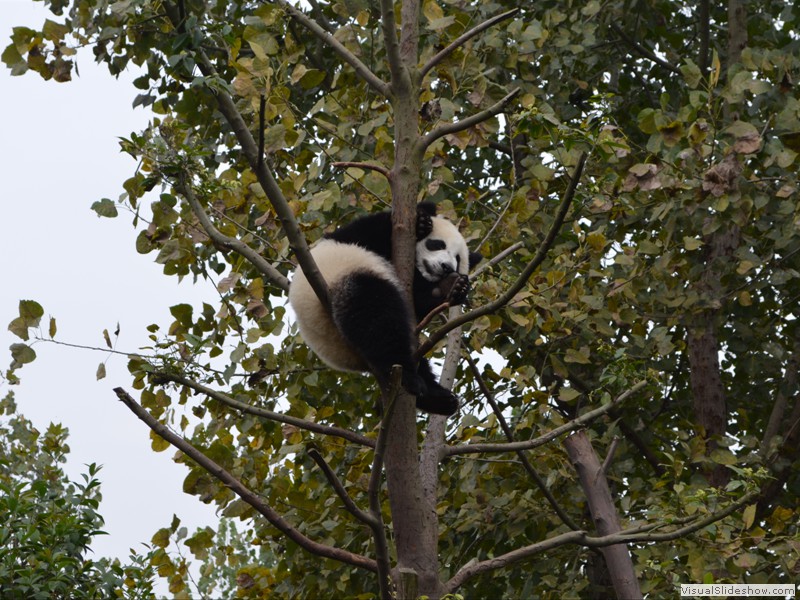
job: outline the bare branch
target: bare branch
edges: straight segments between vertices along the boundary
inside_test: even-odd
[[[114,391],[119,399],[141,420],[154,432],[194,461],[201,467],[231,490],[245,502],[266,518],[270,524],[311,554],[331,559],[372,572],[378,572],[377,564],[375,560],[338,548],[319,543],[307,537],[285,520],[281,515],[232,475],[189,443],[186,439],[178,435],[156,419],[121,388],[115,388]]]
[[[505,443],[481,443],[451,446],[445,450],[445,455],[450,456],[479,453],[500,452],[513,452],[532,449],[544,445],[566,433],[581,428],[601,416],[607,413],[639,391],[647,384],[646,380],[642,380],[607,404],[584,414],[556,428],[545,434],[531,440]]]
[[[397,84],[402,79],[404,71],[402,61],[400,57],[399,46],[395,21],[394,2],[391,0],[380,0],[381,20],[382,33],[393,84]]]
[[[504,554],[488,560],[470,564],[461,568],[444,586],[443,594],[452,593],[467,581],[482,574],[507,567],[547,551],[569,544],[577,544],[597,548],[618,544],[669,541],[689,535],[727,517],[754,500],[758,495],[758,490],[747,494],[726,508],[690,525],[665,533],[629,533],[625,531],[600,537],[589,537],[585,531],[571,531]]]
[[[580,530],[578,526],[558,503],[548,488],[546,483],[535,469],[522,450],[518,450],[517,454],[523,466],[564,524],[572,530]],[[468,354],[466,358],[481,392],[489,403],[505,435],[509,442],[514,442],[513,433],[497,403],[495,398],[482,376],[473,358]]]
[[[450,135],[465,130],[491,118],[502,112],[515,96],[519,94],[521,88],[517,88],[489,108],[476,114],[456,122],[441,125],[424,136],[421,141],[422,148],[424,149],[443,136]]]
[[[192,190],[191,186],[186,180],[186,175],[182,174],[177,186],[178,191],[184,196],[204,231],[215,244],[224,248],[232,250],[246,259],[267,278],[286,292],[289,286],[288,279],[282,274],[260,254],[240,239],[228,237],[220,232],[213,223]]]
[[[333,162],[332,166],[340,168],[347,168],[351,167],[375,171],[383,175],[388,180],[392,179],[389,169],[381,165],[376,165],[371,163],[347,161],[340,161],[338,162]]]
[[[520,241],[499,252],[496,256],[480,265],[474,272],[470,274],[470,278],[476,277],[482,273],[485,270],[499,263],[507,256],[515,252],[524,246],[524,242]]]
[[[611,27],[618,36],[637,53],[642,56],[675,74],[680,74],[680,70],[673,65],[657,56],[657,55],[639,43],[622,30],[622,29],[617,23],[611,22]]]
[[[579,158],[570,181],[547,236],[542,241],[535,255],[525,268],[515,283],[503,294],[493,301],[456,318],[450,320],[441,328],[432,334],[429,338],[417,351],[419,357],[426,353],[451,330],[484,315],[492,313],[504,306],[524,287],[530,277],[544,260],[562,225],[575,194],[586,160],[585,152]]]
[[[372,527],[375,523],[374,516],[360,509],[350,497],[341,482],[333,471],[316,448],[309,448],[307,452],[320,468],[336,493],[344,503],[346,509],[358,520]]]
[[[310,431],[324,435],[337,437],[367,447],[375,447],[375,441],[367,437],[349,430],[331,426],[327,426],[284,414],[253,406],[235,399],[227,395],[180,375],[160,372],[154,375],[160,380],[170,381],[184,385],[197,392],[205,395],[229,407],[247,414],[294,426],[304,430]]]
[[[295,20],[308,30],[329,47],[345,62],[353,68],[358,76],[372,88],[384,97],[389,98],[390,94],[389,86],[375,74],[349,50],[330,33],[321,27],[317,22],[310,18],[297,8],[285,0],[277,0],[278,4]]]
[[[421,79],[435,66],[459,47],[466,43],[469,40],[496,24],[514,16],[519,12],[520,8],[516,8],[491,18],[484,22],[477,25],[457,38],[446,47],[429,60],[427,64],[421,69],[420,76]]]
[[[220,111],[232,129],[250,166],[272,205],[306,278],[323,306],[328,308],[330,304],[327,285],[311,255],[305,238],[300,230],[299,225],[282,191],[265,161],[259,162],[259,150],[257,144],[232,98],[228,93],[220,89],[213,89]],[[199,69],[206,77],[218,77],[216,70],[206,54],[201,50],[195,50],[195,58]]]
[[[288,203],[265,161],[259,159],[259,147],[232,98],[225,90],[218,86],[209,89],[217,100],[218,108],[233,131],[251,168],[273,207],[300,265],[321,303],[326,308],[330,306],[327,285],[311,255],[306,241]],[[222,80],[211,61],[203,50],[202,43],[193,49],[195,62],[202,74],[210,79]],[[183,10],[176,10],[172,3],[164,2],[165,11],[177,31],[185,32],[186,28]]]

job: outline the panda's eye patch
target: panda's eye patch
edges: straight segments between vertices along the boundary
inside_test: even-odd
[[[429,239],[425,241],[425,246],[427,250],[431,251],[444,250],[446,247],[445,241],[441,240],[433,239]]]

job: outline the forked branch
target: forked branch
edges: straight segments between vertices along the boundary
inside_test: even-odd
[[[288,291],[289,283],[287,278],[274,267],[258,252],[240,239],[229,237],[219,231],[211,220],[193,191],[185,173],[180,176],[175,188],[180,192],[187,201],[192,211],[195,215],[204,231],[216,245],[236,252],[247,260],[266,277],[284,291]]]
[[[507,304],[524,287],[528,280],[545,259],[565,219],[570,206],[574,198],[578,183],[582,174],[587,155],[583,153],[578,160],[563,198],[558,208],[553,222],[544,240],[540,244],[535,255],[525,268],[515,283],[495,300],[449,321],[441,328],[432,334],[429,338],[417,351],[417,356],[423,356],[429,351],[451,330],[484,315],[493,313]]]
[[[341,59],[353,68],[358,76],[377,92],[386,98],[390,96],[389,86],[375,74],[349,50],[330,33],[324,29],[316,22],[286,0],[277,0],[281,7],[294,19],[334,51]]]
[[[218,108],[233,131],[251,168],[275,211],[285,233],[303,271],[323,306],[329,307],[329,298],[327,285],[311,255],[306,240],[288,203],[265,161],[260,160],[259,147],[230,94],[218,85],[209,89],[217,99]],[[204,76],[211,80],[222,80],[200,44],[193,48],[193,55],[198,68]],[[176,30],[186,32],[186,25],[180,11],[170,2],[165,2],[164,7]]]
[[[546,481],[542,478],[528,459],[524,451],[516,450],[517,455],[524,468],[528,473],[553,509],[565,525],[573,530],[579,530],[578,526],[559,504],[548,488]],[[473,358],[467,352],[466,357],[471,371],[481,392],[489,403],[509,443],[514,443],[513,432],[507,422],[505,417],[492,392],[489,388],[481,374]]]
[[[156,419],[138,403],[123,388],[115,388],[114,391],[119,399],[156,434],[189,457],[207,472],[227,487],[260,514],[264,516],[270,524],[307,551],[315,555],[331,559],[372,572],[378,572],[377,561],[349,551],[319,543],[307,537],[284,519],[280,514],[231,474],[196,448],[188,441],[175,433]]]

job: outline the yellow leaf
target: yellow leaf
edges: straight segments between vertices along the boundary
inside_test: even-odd
[[[684,246],[687,251],[695,250],[699,248],[703,245],[702,241],[696,238],[688,237],[684,237],[683,240]]]
[[[433,21],[445,17],[442,8],[433,0],[426,0],[423,6],[423,14],[429,21]]]
[[[737,274],[742,275],[746,274],[750,270],[755,266],[753,262],[745,260],[740,262],[740,263],[737,269]]]
[[[756,504],[751,504],[744,510],[743,514],[744,528],[749,529],[753,525],[756,513]]]
[[[714,49],[712,59],[712,71],[709,80],[709,87],[714,88],[718,83],[721,71],[721,65],[720,60],[718,54]]]
[[[170,444],[165,440],[153,431],[151,430],[150,434],[151,442],[151,447],[154,452],[161,452],[169,448]]]
[[[752,299],[750,293],[746,291],[740,293],[738,300],[741,306],[752,306]]]

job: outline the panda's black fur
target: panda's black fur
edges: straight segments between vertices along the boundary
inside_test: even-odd
[[[413,357],[415,343],[413,325],[446,300],[456,305],[465,302],[469,287],[468,270],[481,260],[480,254],[468,251],[465,240],[451,222],[436,215],[435,204],[424,202],[418,205],[416,231],[417,242],[412,307],[408,305],[391,262],[392,236],[391,213],[383,212],[361,217],[327,235],[312,248],[311,252],[329,287],[331,314],[324,310],[301,270],[295,271],[289,293],[289,300],[295,312],[301,335],[314,352],[334,369],[354,371],[371,371],[384,389],[388,385],[391,366],[398,363],[403,369],[403,386],[417,398],[416,407],[427,412],[446,415],[454,414],[458,407],[458,399],[438,383],[426,358],[415,365]]]

